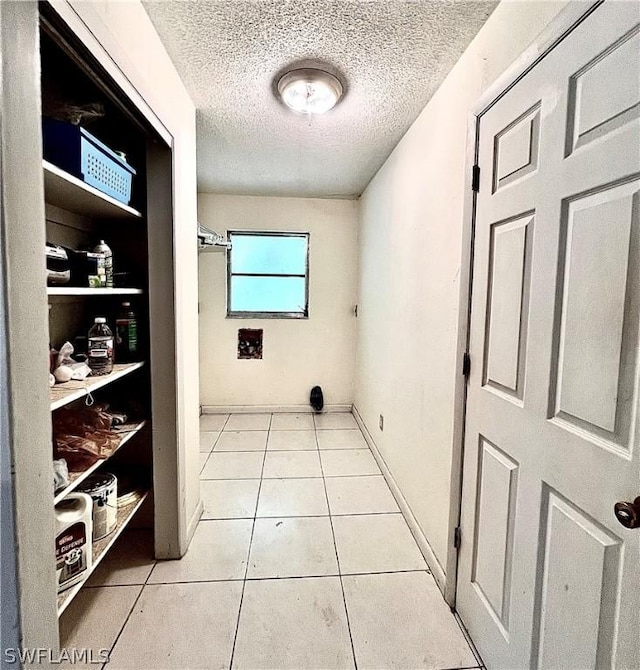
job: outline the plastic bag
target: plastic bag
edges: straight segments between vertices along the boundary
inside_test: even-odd
[[[108,454],[103,454],[99,445],[91,438],[74,435],[59,435],[55,437],[56,455],[60,458],[64,458],[67,462],[70,471],[81,471],[88,468],[99,460],[106,457]]]
[[[69,485],[69,475],[68,466],[66,461],[63,457],[62,459],[53,460],[54,486],[54,492]]]
[[[100,459],[108,457],[118,446],[121,436],[111,431],[113,417],[107,412],[105,404],[77,409],[63,409],[55,413],[53,418],[54,440],[57,458],[66,458],[70,471],[76,471],[84,469]]]
[[[65,342],[58,353],[55,365],[55,369],[62,366],[70,367],[72,371],[71,380],[84,380],[91,372],[91,368],[84,362],[76,362],[71,357],[74,351],[73,345],[69,342]]]
[[[74,349],[72,344],[67,341],[61,348],[58,353],[55,365],[55,369],[63,365],[71,367],[75,362],[71,357],[71,354],[73,354]]]

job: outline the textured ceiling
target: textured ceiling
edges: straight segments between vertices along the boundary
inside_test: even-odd
[[[199,191],[242,194],[334,197],[359,196],[497,4],[489,1],[446,0],[168,0],[143,3],[196,105],[198,136],[198,181]],[[347,87],[344,99],[329,114],[308,119],[285,108],[273,95],[273,78],[291,63],[309,64],[318,61],[328,63]]]

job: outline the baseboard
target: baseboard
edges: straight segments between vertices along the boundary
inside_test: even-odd
[[[370,448],[413,535],[432,573],[439,588],[444,595],[446,583],[446,576],[443,569],[418,523],[409,505],[394,478],[364,422],[355,404],[352,409],[353,414]]]
[[[195,532],[198,524],[203,514],[204,508],[202,500],[199,501],[189,522],[187,527],[186,544],[184,549],[186,553]]]
[[[313,409],[308,405],[251,405],[221,406],[201,405],[201,414],[224,414],[235,413],[239,414],[246,413],[295,413],[300,414],[315,413]],[[352,405],[348,404],[337,404],[333,405],[326,405],[321,413],[346,413],[351,411]]]

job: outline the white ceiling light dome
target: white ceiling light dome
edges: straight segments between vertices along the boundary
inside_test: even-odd
[[[297,112],[307,114],[324,114],[334,107],[343,95],[343,87],[338,78],[326,71],[318,68],[298,68],[287,72],[277,81],[277,89],[284,104],[291,109]]]

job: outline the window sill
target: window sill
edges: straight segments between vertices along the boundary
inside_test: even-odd
[[[251,319],[255,320],[270,319],[282,319],[305,320],[309,320],[309,315],[300,313],[280,313],[258,312],[234,312],[226,314],[226,319]]]

